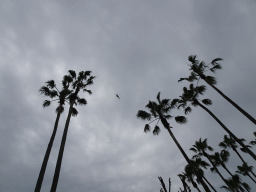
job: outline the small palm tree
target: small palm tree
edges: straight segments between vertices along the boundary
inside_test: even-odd
[[[163,180],[162,177],[158,177],[159,180],[162,186],[162,189],[161,187],[160,192],[167,192],[170,191],[169,192],[171,191],[171,180],[169,177],[169,187],[168,191],[167,191],[167,189]]]
[[[51,98],[56,98],[57,96],[57,99],[53,100],[45,100],[43,104],[43,107],[47,107],[50,106],[51,102],[56,101],[58,101],[59,104],[57,108],[56,109],[57,116],[55,122],[54,128],[49,142],[48,145],[43,161],[38,178],[34,192],[40,192],[44,176],[45,172],[48,162],[50,154],[53,144],[57,130],[58,124],[60,117],[60,116],[64,110],[65,101],[67,101],[68,96],[73,92],[69,90],[68,87],[63,87],[63,88],[60,92],[58,89],[54,81],[55,80],[51,80],[46,82],[46,86],[42,86],[39,91],[42,94]]]
[[[232,176],[233,176],[233,175],[226,166],[225,164],[226,164],[230,155],[230,153],[228,151],[224,150],[222,150],[221,153],[216,152],[212,155],[210,157],[213,162],[214,163],[216,167],[221,166]]]
[[[86,89],[87,87],[88,86],[93,84],[93,79],[94,81],[95,76],[91,76],[91,71],[81,71],[78,76],[77,78],[75,71],[71,70],[69,70],[69,75],[64,76],[63,84],[66,88],[67,87],[71,84],[74,91],[69,96],[69,103],[70,105],[68,115],[65,126],[61,142],[61,144],[60,148],[56,165],[55,171],[51,188],[50,192],[56,192],[59,177],[61,166],[64,151],[67,135],[68,130],[71,117],[72,116],[70,115],[75,116],[79,113],[78,112],[73,106],[78,104],[81,105],[87,105],[87,101],[83,98],[79,98],[78,93],[82,90],[90,94],[92,93],[91,91]]]
[[[251,171],[252,173],[253,166],[248,166],[248,164],[247,163],[243,163],[243,165],[241,166],[237,166],[238,170],[237,172],[236,170],[236,172],[245,176],[246,176],[250,177],[252,181],[256,183],[255,179],[252,178],[250,174]]]
[[[160,91],[157,96],[158,103],[151,101],[146,105],[146,108],[149,109],[149,112],[143,111],[144,110],[139,110],[137,114],[137,118],[144,120],[152,121],[151,122],[145,125],[144,132],[146,132],[150,131],[150,126],[149,124],[157,120],[157,123],[153,131],[153,135],[158,135],[160,131],[160,127],[158,125],[159,120],[167,130],[175,143],[186,160],[189,165],[191,165],[191,166],[197,177],[199,179],[203,186],[206,191],[210,191],[207,185],[205,184],[200,175],[193,166],[185,152],[175,137],[171,130],[172,127],[169,124],[167,120],[168,119],[172,118],[174,116],[169,115],[170,111],[175,107],[175,104],[168,99],[165,99],[161,100],[160,97]],[[177,116],[173,118],[175,119],[177,123],[183,124],[187,122],[186,118],[183,116]]]
[[[244,145],[242,141],[235,136],[217,117],[206,107],[202,104],[208,105],[211,105],[212,103],[213,102],[209,99],[204,99],[203,98],[202,103],[200,103],[198,97],[204,93],[206,89],[207,88],[203,85],[194,87],[194,85],[192,84],[190,84],[189,89],[185,87],[183,88],[183,92],[182,96],[179,97],[182,99],[176,99],[175,102],[180,104],[179,105],[178,108],[181,107],[185,108],[185,114],[187,114],[191,112],[192,110],[190,106],[191,105],[195,107],[199,106],[203,109],[215,119],[221,126],[225,131],[229,133],[229,135],[233,137],[237,143],[238,142],[256,161],[256,156],[249,148]]]
[[[189,186],[186,182],[186,176],[183,172],[182,174],[178,174],[178,176],[181,180],[183,185],[184,190],[183,191],[180,187],[181,192],[191,192],[191,190]]]
[[[241,192],[239,191],[244,192],[245,192],[245,190],[249,192],[251,191],[251,190],[250,186],[246,183],[241,181],[240,177],[236,174],[234,175],[229,179],[227,179],[227,182],[229,187],[223,186],[219,188],[223,188],[227,190],[228,191]]]
[[[177,82],[185,80],[192,82],[196,80],[198,81],[201,79],[202,79],[215,90],[229,102],[238,110],[244,115],[251,121],[256,125],[256,119],[255,119],[240,107],[233,101],[218,89],[215,85],[217,82],[215,77],[211,76],[206,76],[204,73],[209,70],[215,73],[216,71],[217,70],[222,68],[220,64],[217,62],[222,60],[221,58],[217,58],[212,61],[212,62],[208,64],[207,65],[204,61],[200,62],[197,60],[196,59],[196,55],[190,55],[188,58],[188,60],[192,63],[188,66],[190,66],[191,74],[188,78],[179,78],[181,79]],[[210,64],[213,66],[209,67]]]
[[[200,174],[209,186],[216,192],[217,192],[216,190],[206,178],[204,175],[204,172],[202,168],[207,169],[210,165],[205,161],[201,159],[203,158],[198,157],[194,159],[191,159],[191,162],[196,168]]]
[[[231,137],[227,135],[224,135],[224,139],[223,141],[219,143],[219,146],[225,149],[230,149],[230,148],[236,153],[243,163],[243,164],[247,163],[245,161],[240,154],[237,149],[238,147],[235,140]],[[256,177],[255,173],[251,170],[250,172],[255,176],[253,177]],[[246,141],[244,139],[240,139],[241,143],[242,142]]]
[[[191,149],[190,147],[190,150],[196,153],[198,153],[192,157],[195,158],[203,156],[207,158],[208,160],[212,165],[214,169],[213,169],[217,174],[218,172],[218,174],[224,182],[228,185],[228,182],[227,184],[226,180],[219,171],[215,164],[213,162],[210,155],[206,152],[209,150],[209,151],[213,151],[213,148],[212,147],[208,145],[207,140],[207,138],[202,141],[201,137],[198,142],[197,140]]]

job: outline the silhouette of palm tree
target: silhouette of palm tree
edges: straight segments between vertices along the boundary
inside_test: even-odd
[[[174,116],[169,115],[170,111],[175,107],[169,99],[165,99],[161,100],[160,97],[160,91],[157,96],[158,103],[151,101],[146,105],[146,107],[149,111],[149,112],[141,110],[139,110],[137,114],[137,118],[144,120],[152,121],[150,123],[145,125],[144,132],[146,132],[150,131],[150,126],[149,124],[157,120],[159,120],[158,121],[153,131],[153,135],[158,135],[160,131],[160,127],[158,126],[158,122],[161,121],[163,125],[167,130],[175,143],[184,157],[187,162],[191,167],[195,173],[198,179],[203,186],[206,191],[210,191],[207,185],[205,184],[200,175],[190,162],[190,160],[185,152],[175,137],[171,130],[171,128],[167,120],[168,119],[172,118]],[[177,123],[183,124],[187,122],[185,117],[183,116],[176,116],[174,118]]]
[[[92,92],[91,91],[86,89],[87,87],[88,86],[93,84],[93,79],[94,81],[95,76],[91,76],[91,71],[81,71],[78,76],[77,78],[75,71],[71,70],[69,70],[69,75],[64,76],[63,84],[66,88],[67,87],[71,84],[74,91],[69,96],[69,102],[70,106],[67,119],[66,118],[66,122],[62,138],[57,161],[54,175],[50,192],[56,192],[59,177],[61,166],[64,151],[67,135],[68,130],[71,117],[72,114],[72,116],[77,116],[78,112],[73,106],[74,104],[85,105],[87,104],[87,102],[84,98],[80,98],[78,95],[79,91],[82,90],[87,93],[92,94]]]
[[[246,176],[250,177],[252,181],[256,183],[256,182],[251,176],[249,173],[250,172],[252,172],[253,166],[248,166],[248,164],[247,163],[243,163],[243,165],[241,166],[237,166],[238,170],[237,172],[236,170],[236,172],[245,176]]]
[[[182,96],[179,97],[182,99],[177,99],[175,100],[175,104],[179,103],[179,104],[178,108],[182,107],[185,108],[185,114],[187,114],[191,112],[192,110],[190,106],[190,105],[195,106],[193,107],[199,106],[203,109],[209,114],[220,124],[222,128],[232,136],[235,140],[237,142],[243,147],[246,152],[248,152],[256,161],[256,156],[247,146],[243,144],[243,142],[234,135],[218,118],[207,108],[202,104],[209,105],[213,104],[211,103],[213,102],[209,99],[203,99],[202,102],[203,104],[200,103],[198,97],[204,93],[206,89],[207,88],[203,85],[194,87],[194,85],[192,84],[190,84],[189,89],[185,87],[183,88],[183,92]]]
[[[50,106],[51,102],[56,101],[58,101],[59,104],[57,108],[56,109],[57,116],[55,122],[54,128],[49,142],[45,154],[41,167],[37,181],[34,192],[40,192],[46,169],[51,151],[55,137],[57,130],[58,124],[60,117],[60,116],[64,110],[63,104],[64,105],[67,98],[72,92],[66,87],[62,87],[64,88],[60,91],[58,90],[54,81],[55,80],[50,80],[46,82],[46,86],[42,86],[39,91],[42,94],[51,98],[56,98],[57,96],[57,99],[53,100],[45,100],[43,104],[43,107],[46,107]]]
[[[245,190],[249,192],[251,191],[251,190],[250,186],[246,183],[245,182],[241,182],[241,181],[240,177],[236,174],[234,175],[229,179],[226,180],[226,183],[227,181],[229,187],[224,186],[220,187],[223,188],[227,190],[227,191],[231,191],[238,192],[238,191],[245,192]]]
[[[202,79],[215,90],[223,97],[229,102],[238,110],[244,115],[251,121],[256,125],[256,120],[250,115],[240,107],[233,101],[218,89],[215,85],[217,82],[215,77],[211,76],[206,76],[204,73],[209,70],[215,73],[216,71],[217,70],[222,68],[220,64],[217,62],[222,60],[222,58],[217,58],[213,60],[212,61],[212,62],[206,65],[206,63],[202,61],[203,62],[198,62],[200,61],[196,60],[196,55],[190,55],[188,58],[188,60],[192,63],[188,66],[190,66],[190,70],[192,71],[189,77],[187,78],[180,78],[180,80],[178,82],[185,80],[192,82],[196,80],[198,81],[201,79]],[[211,63],[212,67],[208,67]]]

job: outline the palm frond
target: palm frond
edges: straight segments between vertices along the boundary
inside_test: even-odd
[[[154,136],[155,135],[158,135],[160,133],[160,129],[159,126],[156,125],[153,131]]]
[[[213,60],[212,60],[211,64],[214,65],[219,64],[216,62],[223,60],[222,58],[217,58]]]
[[[55,87],[55,83],[54,80],[50,80],[46,82],[47,86],[48,87],[52,89]]]
[[[68,72],[73,79],[76,79],[76,72],[72,70],[69,70]]]
[[[52,101],[46,100],[43,102],[43,108],[46,107],[50,106],[51,102]]]
[[[176,105],[177,107],[177,103],[179,102],[179,99],[174,99],[172,100],[170,105],[174,108]]]
[[[137,116],[137,118],[144,120],[151,120],[151,114],[145,111],[141,110],[139,110],[136,116]]]
[[[145,124],[144,131],[146,133],[150,131],[150,127],[149,124]]]
[[[188,108],[185,108],[184,112],[186,115],[190,113],[192,111],[191,107],[186,107]]]
[[[50,89],[48,87],[44,86],[42,86],[39,90],[40,93],[45,95],[46,96],[50,96]]]
[[[76,108],[72,107],[72,110],[71,115],[73,116],[77,116],[78,114],[78,110],[77,112]]]
[[[212,105],[212,101],[209,99],[203,99],[202,102],[203,103],[208,106],[211,105]]]
[[[195,89],[196,92],[202,95],[206,90],[206,86],[204,85],[200,85],[202,86],[197,86]]]
[[[77,98],[77,103],[80,105],[86,105],[87,103],[86,99],[82,98]]]
[[[191,63],[196,64],[198,63],[198,60],[196,60],[196,55],[190,55],[188,58],[188,59]]]
[[[179,82],[184,80],[188,80],[188,78],[181,78],[177,81]]]
[[[58,106],[56,109],[56,113],[60,113],[60,114],[64,111],[64,107],[62,106]]]
[[[170,119],[174,116],[168,115],[164,115],[164,118],[169,119]]]
[[[190,150],[196,153],[199,151],[194,147],[193,147],[188,150]]]
[[[209,69],[214,73],[216,72],[216,70],[222,69],[221,65],[219,64],[217,64],[213,67]]]
[[[176,122],[180,124],[184,124],[188,122],[187,121],[186,117],[182,116],[176,116],[175,119]]]
[[[83,92],[85,92],[89,93],[90,96],[92,93],[92,91],[91,90],[83,89]]]
[[[212,76],[207,76],[205,80],[211,84],[213,84],[213,85],[217,83],[216,78]]]

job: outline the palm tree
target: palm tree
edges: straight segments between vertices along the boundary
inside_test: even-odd
[[[69,70],[69,75],[64,76],[63,84],[67,86],[72,83],[72,87],[74,91],[69,97],[69,102],[70,106],[67,119],[66,118],[66,122],[62,138],[59,152],[57,161],[54,175],[50,192],[54,192],[56,191],[59,177],[61,166],[64,150],[69,125],[71,117],[71,116],[75,116],[79,113],[78,112],[73,106],[74,104],[85,105],[87,104],[87,101],[83,98],[79,98],[78,94],[81,89],[86,92],[90,94],[92,93],[91,91],[86,89],[86,87],[93,84],[93,80],[96,76],[90,76],[91,72],[92,71],[83,71],[79,72],[79,74],[77,78],[76,75],[75,71]]]
[[[176,99],[175,101],[176,105],[178,102],[179,104],[178,108],[181,107],[185,108],[185,114],[187,114],[191,112],[192,110],[190,106],[190,105],[195,106],[193,107],[199,106],[211,115],[221,126],[225,131],[229,133],[230,136],[234,138],[236,142],[238,142],[256,161],[256,156],[249,148],[244,145],[242,141],[235,136],[216,116],[206,107],[202,104],[209,105],[213,104],[211,103],[213,102],[209,99],[204,99],[203,98],[202,103],[200,103],[198,97],[204,93],[206,89],[207,88],[203,85],[194,87],[193,83],[192,85],[191,83],[188,90],[185,86],[183,89],[183,93],[182,96],[179,97],[182,99]],[[188,104],[189,102],[189,106]]]
[[[213,162],[210,156],[207,152],[209,149],[209,151],[213,151],[213,148],[212,147],[208,145],[207,140],[207,138],[202,141],[201,137],[199,140],[200,141],[196,141],[192,148],[189,149],[198,154],[193,156],[193,158],[195,158],[203,156],[207,158],[208,160],[212,165],[214,169],[213,169],[217,174],[218,172],[218,174],[224,182],[228,185],[228,182],[227,184],[226,180],[219,171],[215,164]]]
[[[158,177],[159,180],[162,186],[162,189],[161,187],[160,192],[167,192],[167,190],[164,182],[162,178],[163,177]],[[169,190],[168,191],[170,192],[171,190],[171,180],[169,177]]]
[[[178,176],[181,180],[184,188],[184,190],[180,189],[181,191],[182,192],[191,192],[191,190],[189,186],[186,182],[186,180],[185,182],[186,177],[183,172],[182,174],[178,174]]]
[[[222,150],[221,153],[215,152],[213,156],[212,154],[210,157],[213,162],[214,163],[216,167],[221,166],[232,176],[234,175],[228,170],[228,169],[225,164],[225,162],[226,164],[230,155],[230,153],[228,151],[224,150]]]
[[[189,165],[186,165],[184,169],[185,172],[183,174],[187,180],[189,182],[187,183],[192,183],[193,187],[196,189],[197,189],[198,192],[201,192],[196,183],[194,179],[195,174],[194,173]],[[197,171],[199,172],[198,169]]]
[[[179,78],[181,79],[177,82],[185,80],[192,82],[195,80],[200,81],[198,80],[202,79],[215,90],[229,102],[238,110],[244,115],[251,121],[256,125],[256,120],[250,115],[240,107],[233,101],[218,89],[215,85],[217,82],[215,77],[211,76],[206,76],[204,73],[209,70],[215,73],[215,71],[222,68],[220,64],[217,62],[223,60],[220,58],[213,59],[212,62],[206,65],[203,61],[199,63],[198,59],[197,61],[196,59],[196,55],[190,55],[188,58],[188,59],[191,63],[189,66],[192,71],[189,77],[187,78]],[[211,63],[212,67],[208,67]]]
[[[191,162],[196,168],[200,174],[210,187],[216,192],[217,192],[216,190],[206,178],[205,178],[203,169],[201,168],[207,169],[207,167],[211,166],[205,161],[198,157],[194,159],[191,159]]]
[[[224,139],[223,141],[219,143],[219,146],[225,149],[230,149],[230,148],[236,153],[243,163],[243,164],[247,163],[245,161],[240,154],[237,149],[238,146],[237,145],[235,140],[231,137],[227,135],[224,135]],[[255,173],[251,170],[250,172],[255,176],[253,177],[256,177]],[[246,140],[242,139],[239,139],[242,141],[240,142],[244,142]]]
[[[44,157],[40,171],[36,185],[34,192],[40,192],[44,176],[45,172],[48,162],[50,154],[53,144],[57,130],[58,124],[60,117],[60,116],[64,110],[63,104],[64,105],[67,98],[71,93],[72,91],[69,90],[68,87],[62,87],[64,88],[60,91],[58,90],[54,81],[55,80],[51,80],[46,82],[46,86],[42,86],[39,91],[42,94],[51,98],[53,98],[57,97],[57,99],[55,100],[45,100],[43,104],[43,107],[47,107],[50,106],[51,102],[57,100],[59,104],[57,108],[56,109],[57,116],[55,122],[54,128]]]
[[[144,132],[146,132],[150,131],[150,126],[149,124],[157,120],[159,120],[158,121],[153,131],[153,135],[158,135],[160,131],[160,127],[158,126],[158,122],[161,121],[163,125],[167,130],[175,143],[184,157],[195,173],[198,179],[203,186],[206,191],[210,191],[208,187],[204,182],[202,178],[195,168],[194,168],[185,152],[175,137],[170,128],[171,128],[167,120],[168,119],[172,118],[174,116],[169,115],[170,111],[176,106],[168,99],[165,99],[161,100],[160,97],[160,91],[157,96],[158,103],[151,101],[146,105],[146,108],[149,109],[149,112],[143,111],[144,110],[139,110],[137,114],[137,118],[141,118],[139,119],[151,121],[150,123],[145,125]],[[175,119],[177,123],[183,124],[187,122],[185,117],[183,116],[177,116],[173,118]]]
[[[242,191],[240,192],[245,192],[245,190],[249,192],[251,191],[250,187],[247,183],[243,182],[242,183],[240,177],[236,174],[234,175],[229,179],[226,180],[228,184],[229,187],[224,186],[220,187],[223,188],[227,190],[228,191],[233,191],[238,192]]]
[[[248,164],[247,163],[243,163],[243,165],[241,166],[237,166],[238,170],[237,172],[236,170],[236,172],[245,176],[247,176],[251,178],[251,180],[255,182],[256,184],[256,182],[251,176],[249,173],[250,172],[252,172],[253,166],[248,166]]]

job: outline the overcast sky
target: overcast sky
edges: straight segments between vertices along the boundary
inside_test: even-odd
[[[199,60],[209,62],[218,57],[224,58],[221,62],[223,69],[216,73],[219,88],[252,116],[256,117],[255,63],[256,59],[256,2],[252,0],[209,1],[187,0],[158,1],[154,0],[47,0],[43,1],[31,0],[0,0],[0,83],[1,90],[0,99],[0,148],[1,152],[0,163],[0,186],[2,192],[24,192],[34,191],[41,164],[55,123],[57,102],[46,108],[41,107],[46,98],[39,94],[38,89],[51,79],[56,81],[57,87],[61,89],[61,80],[68,70],[74,70],[78,73],[83,70],[89,70],[97,77],[90,88],[94,94],[80,94],[88,100],[87,106],[78,106],[79,115],[71,119],[57,191],[62,192],[132,192],[157,192],[161,187],[157,177],[162,176],[165,182],[171,177],[172,183],[172,191],[178,191],[182,184],[177,175],[182,172],[186,162],[166,130],[161,126],[161,133],[156,137],[152,133],[143,134],[144,122],[136,118],[137,110],[144,109],[149,100],[156,100],[157,93],[161,92],[161,98],[173,99],[181,95],[183,86],[188,86],[186,82],[178,82],[179,78],[189,76],[187,56],[196,54]],[[179,125],[171,119],[170,122],[175,136],[189,156],[194,155],[189,149],[199,137],[208,138],[208,142],[216,151],[220,151],[218,144],[226,133],[207,113],[198,107],[189,114],[187,125]],[[255,139],[252,134],[255,130],[255,126],[219,95],[208,86],[204,98],[212,99],[213,105],[208,108],[235,134],[249,141]],[[59,148],[68,109],[68,105],[60,119],[58,130],[49,161],[41,191],[46,192],[50,190]],[[226,191],[218,188],[224,185],[220,178],[209,171],[205,171],[207,177],[218,191]],[[242,164],[231,150],[231,160],[227,166],[234,173],[237,165]],[[245,158],[251,165],[256,166],[251,157],[245,154]],[[183,115],[183,110],[173,110],[172,115]],[[249,183],[253,189],[256,185],[247,178],[242,179]],[[120,94],[120,99],[115,97],[116,92]],[[220,169],[226,178],[229,175]]]

